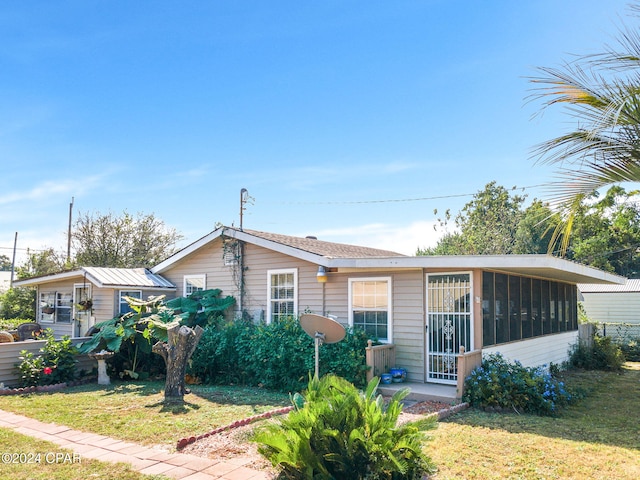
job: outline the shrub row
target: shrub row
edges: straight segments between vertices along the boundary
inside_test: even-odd
[[[573,346],[570,353],[569,364],[571,367],[592,370],[609,370],[616,371],[621,369],[625,361],[625,357],[619,345],[613,342],[612,337],[601,337],[596,335],[593,338],[592,346],[588,346],[581,342]]]
[[[556,415],[559,409],[568,405],[572,399],[565,386],[542,367],[532,368],[523,366],[518,362],[510,363],[499,354],[493,354],[485,356],[480,367],[476,368],[465,381],[465,389],[464,400],[479,408],[503,410],[503,409],[549,416]]]
[[[225,323],[221,318],[217,323],[207,326],[194,353],[191,358],[188,373],[206,383],[253,385],[283,391],[299,391],[307,385],[309,374],[315,371],[315,349],[314,340],[307,335],[294,317],[269,324],[255,324],[250,321],[241,319]],[[363,331],[348,329],[344,340],[334,344],[321,345],[320,350],[320,376],[330,372],[346,379],[354,385],[365,386],[367,368],[364,354],[368,339]]]

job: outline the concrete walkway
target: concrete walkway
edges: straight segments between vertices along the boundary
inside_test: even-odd
[[[265,473],[245,467],[248,460],[230,460],[220,461],[187,454],[172,453],[156,448],[144,446],[91,433],[84,432],[60,425],[45,423],[23,416],[0,410],[0,427],[12,429],[22,434],[51,442],[63,448],[71,450],[82,458],[88,458],[108,462],[121,462],[131,464],[134,469],[144,474],[161,474],[171,478],[185,480],[265,480],[272,478]]]

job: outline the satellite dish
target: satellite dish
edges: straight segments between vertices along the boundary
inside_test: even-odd
[[[323,343],[331,344],[341,341],[345,336],[345,329],[342,324],[330,318],[315,314],[304,314],[300,316],[300,324],[303,329],[309,336],[315,340],[315,377],[318,378],[319,374],[319,346]]]

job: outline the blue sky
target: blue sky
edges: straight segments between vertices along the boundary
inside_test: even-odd
[[[185,236],[182,247],[214,229],[216,222],[238,225],[240,189],[246,188],[253,199],[245,211],[244,228],[372,246],[413,254],[417,247],[436,244],[434,209],[457,211],[490,181],[527,193],[530,199],[546,194],[540,185],[553,179],[551,168],[534,164],[530,153],[536,144],[567,131],[569,118],[554,110],[533,118],[541,105],[525,101],[532,87],[527,78],[536,75],[536,66],[556,67],[576,53],[596,52],[613,39],[621,20],[627,21],[627,0],[464,1],[460,0],[386,1],[75,1],[2,2],[0,17],[0,253],[10,256],[16,231],[19,249],[52,247],[65,251],[69,204],[74,197],[74,213],[152,213]]]

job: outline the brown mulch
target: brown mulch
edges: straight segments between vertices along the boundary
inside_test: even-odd
[[[259,454],[256,444],[250,441],[251,434],[256,426],[263,422],[258,422],[253,424],[239,427],[206,437],[188,445],[181,452],[221,460],[232,461],[238,464],[275,475],[276,471],[266,459]],[[450,408],[450,404],[440,402],[424,401],[404,408],[398,421],[400,423],[416,420],[422,416]]]

